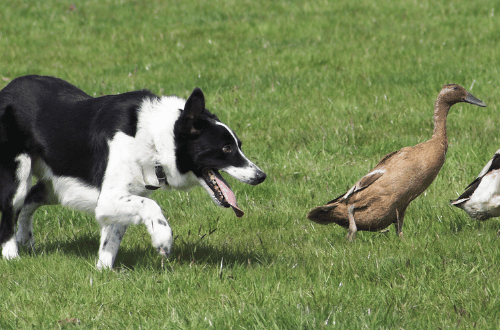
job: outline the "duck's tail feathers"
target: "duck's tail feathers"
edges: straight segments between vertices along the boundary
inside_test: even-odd
[[[334,208],[336,208],[336,205],[335,205],[327,204],[329,205],[320,206],[313,209],[307,214],[307,218],[310,220],[320,224],[325,224],[323,225],[329,224],[335,221],[331,213]]]
[[[457,198],[459,199],[451,200],[450,199],[450,204],[452,205],[460,208],[461,204],[469,200],[469,198]]]

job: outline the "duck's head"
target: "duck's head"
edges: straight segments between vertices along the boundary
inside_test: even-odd
[[[466,89],[459,85],[455,84],[448,84],[444,85],[440,93],[439,93],[437,101],[445,103],[450,106],[451,106],[459,102],[464,102],[476,105],[482,107],[486,107],[486,104],[468,92]]]

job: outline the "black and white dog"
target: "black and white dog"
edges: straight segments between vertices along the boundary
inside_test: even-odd
[[[10,259],[18,257],[18,243],[33,248],[32,221],[33,212],[41,205],[60,204],[94,214],[102,229],[97,268],[112,268],[122,238],[128,225],[144,223],[152,238],[152,243],[163,256],[170,254],[173,242],[172,231],[158,204],[147,197],[156,188],[185,190],[197,185],[203,186],[218,206],[232,207],[238,217],[244,213],[238,208],[234,194],[218,171],[223,171],[245,183],[256,185],[264,181],[267,175],[241,152],[241,142],[232,130],[206,109],[204,95],[197,87],[187,100],[173,96],[159,97],[146,90],[94,98],[69,83],[58,78],[32,75],[16,78],[0,91],[0,204],[2,215],[0,226],[0,240],[3,258]],[[32,175],[39,181],[33,185]],[[17,234],[13,233],[17,222]]]

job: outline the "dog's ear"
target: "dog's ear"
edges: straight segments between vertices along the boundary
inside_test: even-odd
[[[200,88],[195,88],[190,96],[186,102],[184,110],[182,113],[182,127],[180,127],[183,133],[193,136],[201,134],[202,127],[201,124],[202,124],[199,120],[202,114],[205,110],[205,100],[203,92]]]

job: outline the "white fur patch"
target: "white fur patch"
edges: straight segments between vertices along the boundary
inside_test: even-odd
[[[198,180],[195,175],[191,172],[183,174],[178,171],[176,163],[174,132],[174,126],[185,106],[186,100],[172,96],[151,100],[146,100],[141,107],[138,122],[138,130],[135,137],[137,146],[136,154],[137,160],[143,167],[153,167],[156,161],[163,165],[164,170],[168,184],[165,189],[187,190],[198,185]]]
[[[10,260],[19,257],[18,252],[18,247],[15,236],[12,237],[12,238],[2,244],[2,255],[4,259]]]
[[[41,180],[47,182],[47,184],[52,184],[52,189],[56,198],[58,203],[76,210],[82,211],[93,214],[96,206],[99,193],[99,189],[88,185],[78,179],[71,177],[56,176],[48,166],[43,161],[39,160],[35,162],[35,175]]]
[[[256,165],[249,161],[248,165],[244,167],[238,167],[230,166],[220,169],[223,171],[227,173],[236,179],[242,182],[247,183],[251,183],[253,179],[257,176],[259,172],[262,172]]]
[[[19,183],[19,185],[13,199],[13,207],[15,211],[20,210],[24,202],[26,196],[28,192],[31,187],[31,158],[26,154],[22,154],[16,157],[16,161],[18,162],[18,165],[16,173],[16,177]]]

